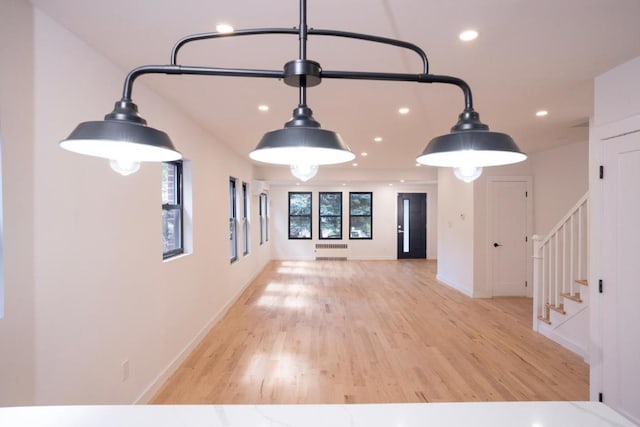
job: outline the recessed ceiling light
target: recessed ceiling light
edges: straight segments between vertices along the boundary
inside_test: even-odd
[[[544,110],[540,110],[536,112],[536,116],[539,117],[543,117],[548,115],[548,111]]]
[[[352,165],[353,167],[357,167],[358,165],[358,163],[353,163]]]
[[[460,33],[459,35],[459,39],[463,41],[471,41],[475,40],[478,36],[478,32],[475,30],[469,29],[471,30],[466,30]]]
[[[400,180],[401,183],[405,183],[405,180],[403,179]]]
[[[258,108],[259,110],[264,112],[269,111],[269,106],[264,104],[263,105],[259,105]]]
[[[407,107],[402,107],[398,109],[398,111],[399,113],[405,115],[409,113],[410,111],[411,110]]]
[[[383,138],[381,137],[375,137],[374,140],[374,142],[382,142],[383,140]]]
[[[363,152],[362,151],[361,156],[365,157],[368,156],[368,153],[366,152]]]
[[[390,183],[387,185],[392,186],[393,186],[393,183]]]
[[[342,183],[342,186],[346,186],[347,184],[346,183]]]
[[[416,163],[416,167],[420,167],[422,165],[420,163]]]
[[[234,31],[234,27],[229,24],[225,23],[220,23],[216,25],[216,31],[220,33],[233,33]]]

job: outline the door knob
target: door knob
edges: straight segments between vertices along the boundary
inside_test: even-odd
[[[496,248],[503,245],[500,244],[495,242],[493,244],[494,248]]]

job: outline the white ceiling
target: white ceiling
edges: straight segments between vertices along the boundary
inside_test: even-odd
[[[492,130],[509,133],[525,152],[531,153],[564,144],[587,140],[588,130],[585,124],[592,113],[594,77],[640,54],[640,0],[308,0],[308,27],[366,33],[405,40],[422,47],[430,58],[430,73],[452,75],[467,80],[473,91],[476,110]],[[226,21],[238,29],[262,27],[293,27],[298,25],[298,2],[294,0],[265,1],[261,0],[222,1],[218,0],[32,0],[34,4],[124,69],[130,69],[143,64],[168,64],[173,43],[186,34],[213,31],[217,22]],[[308,90],[308,104],[323,127],[339,132],[358,157],[359,169],[415,169],[415,159],[432,137],[448,132],[464,107],[462,93],[454,86],[372,81],[324,80],[320,86]],[[283,127],[297,103],[298,91],[275,79],[177,76],[146,76],[140,79],[177,105],[214,135],[246,157],[265,132]],[[183,65],[281,70],[285,63],[298,57],[297,36],[278,35],[204,41],[185,47],[178,61]],[[421,73],[421,64],[416,54],[397,48],[340,38],[310,36],[307,58],[320,62],[324,70],[354,70]],[[459,31],[472,27],[481,33],[476,41],[465,44],[457,39]],[[113,99],[104,99],[105,115],[120,93],[113,93]],[[412,108],[407,117],[396,114],[400,105]],[[546,118],[537,118],[534,113],[541,108],[550,111]],[[259,104],[269,104],[271,110],[264,114],[256,109]],[[383,136],[383,143],[373,143],[373,136]],[[149,124],[162,130],[162,122]],[[142,116],[146,106],[139,105]]]

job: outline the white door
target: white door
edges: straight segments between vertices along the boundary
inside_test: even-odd
[[[603,339],[603,399],[606,404],[640,423],[640,241],[640,131],[604,142],[604,155],[602,255],[603,271],[602,317]]]
[[[489,181],[488,213],[489,217],[489,271],[490,284],[493,296],[524,296],[528,295],[527,282],[527,181]]]

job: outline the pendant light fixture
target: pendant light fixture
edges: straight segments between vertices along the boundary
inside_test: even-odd
[[[521,152],[517,145],[510,136],[503,133],[489,131],[489,127],[480,121],[478,113],[468,108],[459,116],[459,120],[451,129],[451,133],[437,137],[431,140],[421,155],[416,159],[418,163],[431,166],[446,167],[452,167],[457,178],[467,183],[476,179],[481,175],[483,167],[511,164],[525,160],[527,156]]]
[[[507,134],[489,131],[488,126],[480,122],[478,113],[474,111],[471,90],[467,83],[457,77],[429,74],[428,60],[424,51],[416,45],[398,40],[365,34],[331,30],[307,28],[307,0],[299,0],[299,28],[264,28],[195,34],[184,37],[176,42],[171,53],[171,65],[146,65],[135,68],[126,77],[121,101],[116,102],[115,109],[101,121],[82,123],[60,144],[62,148],[82,154],[108,158],[123,164],[151,161],[157,162],[178,160],[182,156],[174,147],[166,133],[147,126],[146,122],[139,114],[131,96],[134,81],[142,75],[151,74],[223,76],[254,78],[277,78],[299,90],[298,105],[293,111],[292,118],[280,129],[266,133],[248,156],[255,161],[279,165],[289,165],[295,176],[302,180],[308,179],[315,175],[318,165],[338,164],[353,160],[355,156],[337,133],[320,127],[307,104],[306,88],[319,85],[324,78],[449,84],[459,87],[464,95],[465,107],[451,133],[432,139],[416,162],[427,165],[458,168],[467,175],[472,167],[475,175],[482,167],[514,163],[527,158]],[[299,58],[286,63],[283,70],[221,68],[181,65],[177,61],[179,50],[186,44],[202,40],[266,34],[298,36]],[[394,46],[412,51],[420,57],[423,67],[422,72],[418,74],[323,70],[319,63],[307,59],[307,36],[325,36],[355,39]]]
[[[179,160],[182,156],[174,147],[170,139],[166,133],[147,126],[146,121],[138,114],[137,107],[129,98],[123,98],[123,100],[116,102],[114,110],[105,116],[103,121],[84,122],[78,125],[68,138],[60,142],[61,147],[72,152],[114,160],[118,162],[140,162],[147,161],[158,162]]]

